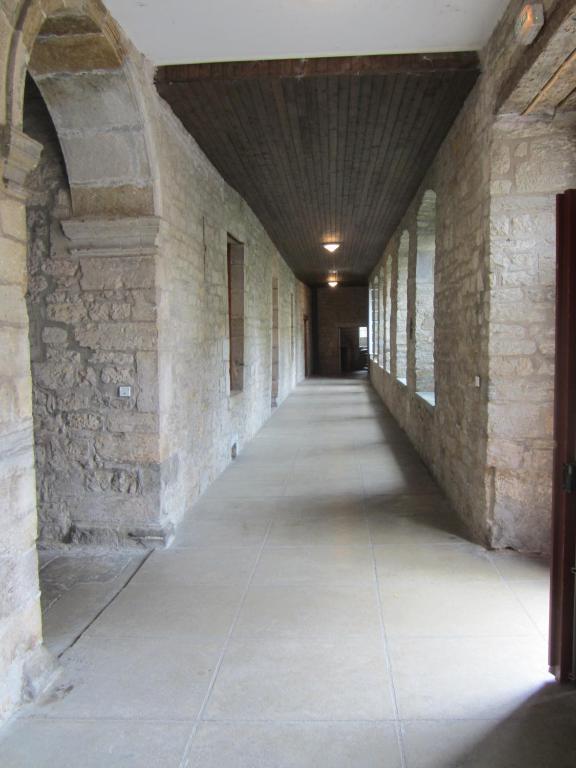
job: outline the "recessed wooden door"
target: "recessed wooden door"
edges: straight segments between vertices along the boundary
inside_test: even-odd
[[[571,190],[557,197],[557,262],[556,347],[555,443],[553,505],[553,549],[551,590],[550,670],[562,682],[575,680],[576,664],[575,619],[576,513],[576,190]]]

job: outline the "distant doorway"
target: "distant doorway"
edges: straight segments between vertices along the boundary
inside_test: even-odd
[[[353,373],[367,369],[368,363],[368,328],[363,326],[348,326],[339,328],[340,373],[344,375]]]

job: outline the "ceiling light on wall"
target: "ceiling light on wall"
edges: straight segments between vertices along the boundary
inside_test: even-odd
[[[516,40],[522,45],[529,46],[536,38],[544,25],[544,8],[542,3],[530,2],[525,4],[516,18],[515,27]]]
[[[337,250],[338,250],[341,244],[339,243],[324,243],[323,246],[325,249],[331,253],[333,253]]]

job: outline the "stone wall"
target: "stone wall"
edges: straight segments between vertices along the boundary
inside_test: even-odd
[[[160,406],[163,518],[177,521],[197,497],[229,463],[234,445],[239,452],[270,415],[272,403],[273,351],[273,277],[278,280],[278,377],[276,402],[281,403],[304,374],[303,315],[309,315],[309,291],[294,277],[245,201],[226,184],[174,116],[169,107],[151,94],[155,117],[153,128],[161,175],[171,182],[162,186],[162,226],[157,277],[159,296]],[[230,393],[228,324],[227,249],[228,234],[244,246],[244,384],[241,392]]]
[[[153,255],[77,253],[64,231],[74,237],[70,191],[59,141],[42,98],[31,81],[27,85],[24,130],[44,147],[38,167],[28,179],[28,305],[32,367],[39,534],[41,545],[82,540],[118,541],[129,536],[148,535],[155,530],[160,502],[160,473],[157,459],[158,423],[155,374],[149,374],[148,359],[156,357],[156,316]],[[129,397],[119,397],[119,386],[130,386]]]
[[[555,193],[576,187],[576,113],[560,113],[553,120],[502,118],[495,125],[492,148],[492,191],[490,240],[491,260],[491,305],[488,425],[488,465],[490,469],[490,509],[493,545],[537,550],[548,548],[552,491],[555,315],[556,226]]]
[[[545,118],[496,116],[501,90],[513,70],[529,64],[529,53],[514,41],[513,23],[522,3],[512,2],[482,56],[483,72],[410,205],[373,276],[373,280],[389,253],[395,260],[401,235],[406,229],[410,236],[408,307],[409,323],[415,321],[418,235],[417,216],[427,190],[437,194],[435,278],[435,406],[417,395],[415,338],[408,338],[407,386],[397,379],[395,340],[391,341],[393,360],[390,376],[375,363],[370,367],[373,384],[428,464],[475,537],[492,546],[544,552],[549,549],[554,333],[554,195],[575,184],[576,158],[572,115]],[[557,7],[566,10],[568,2],[545,2],[548,18]]]
[[[336,288],[324,287],[317,288],[317,330],[319,367],[318,374],[322,376],[337,376],[341,374],[339,339],[339,327],[351,327],[368,326],[368,287],[346,287],[340,286]]]
[[[155,92],[152,67],[132,48],[99,0],[2,0],[0,10],[0,345],[4,353],[0,382],[0,717],[5,718],[26,698],[34,695],[54,668],[42,645],[36,546],[37,525],[31,361],[34,375],[34,410],[42,535],[46,540],[123,541],[131,535],[166,540],[175,523],[230,460],[233,444],[240,449],[270,415],[272,387],[272,277],[278,277],[278,399],[283,400],[304,373],[303,314],[310,315],[309,291],[297,281],[244,201],[226,185]],[[244,392],[229,396],[226,249],[228,233],[245,244]],[[41,144],[23,133],[24,78],[29,63],[52,117],[66,164],[66,175],[52,130],[31,119]],[[28,191],[30,240],[27,260],[26,199]],[[119,385],[132,387],[127,399],[120,398]],[[30,339],[26,298],[29,289]]]

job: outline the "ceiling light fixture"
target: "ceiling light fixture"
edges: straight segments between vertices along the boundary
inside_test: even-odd
[[[336,272],[329,274],[328,281],[328,286],[332,288],[334,288],[338,286],[339,285],[338,276]]]
[[[338,250],[341,244],[339,243],[326,243],[322,245],[325,249],[331,253],[333,253],[337,250]]]

